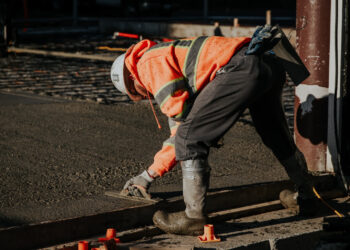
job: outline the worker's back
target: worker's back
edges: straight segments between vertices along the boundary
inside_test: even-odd
[[[159,104],[163,112],[172,117],[181,113],[184,109],[183,105],[187,99],[205,86],[209,82],[214,79],[216,72],[224,65],[225,65],[239,48],[250,41],[250,38],[244,37],[233,38],[219,37],[206,37],[202,37],[185,39],[162,43],[157,44],[148,40],[142,41],[134,46],[129,50],[125,61],[128,68],[132,74],[148,91],[152,93]]]

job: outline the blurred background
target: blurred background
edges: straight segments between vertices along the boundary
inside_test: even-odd
[[[265,24],[268,9],[272,24],[277,23],[283,26],[295,26],[296,6],[296,0],[279,1],[275,0],[265,1],[254,0],[248,1],[210,0],[197,0],[193,1],[179,0],[175,1],[169,0],[91,0],[84,1],[74,0],[53,0],[49,1],[41,0],[4,0],[0,5],[0,22],[6,25],[7,39],[15,43],[34,35],[41,35],[48,34],[57,36],[71,34],[109,32],[112,26],[117,27],[121,31],[126,30],[115,24],[116,21],[133,22],[153,22],[169,24],[176,22],[198,24],[207,24],[211,25],[216,21],[223,25],[238,26],[253,26]],[[148,35],[157,35],[148,28],[142,32]],[[168,31],[166,35],[175,35]],[[139,31],[134,28],[128,31]],[[164,27],[161,34],[164,35]],[[55,33],[52,28],[56,28]],[[51,28],[51,32],[47,29]]]
[[[13,18],[18,20],[30,18],[58,18],[81,17],[98,18],[105,17],[128,18],[132,19],[135,18],[141,19],[146,18],[157,20],[189,20],[206,21],[218,18],[225,21],[229,21],[234,17],[239,17],[247,23],[256,24],[261,23],[261,19],[265,17],[265,12],[268,8],[274,12],[276,21],[288,21],[292,26],[295,20],[296,0],[288,0],[280,1],[276,0],[264,1],[255,0],[247,1],[213,0],[196,0],[192,1],[180,0],[175,1],[173,0],[88,0],[84,1],[74,0],[53,0],[49,1],[41,0],[15,0],[2,2],[2,5],[7,5],[7,14]]]

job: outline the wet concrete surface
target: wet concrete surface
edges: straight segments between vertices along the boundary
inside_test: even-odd
[[[149,105],[144,103],[134,104],[103,105],[95,103],[71,101],[67,102],[63,99],[46,97],[40,101],[31,95],[2,92],[0,98],[0,208],[0,226],[4,227],[86,215],[131,206],[133,202],[121,201],[102,195],[107,190],[119,190],[129,178],[141,172],[152,163],[154,154],[159,150],[168,133],[166,118],[157,110],[163,129],[158,130]],[[250,121],[249,116],[246,112],[241,120],[228,132],[224,139],[225,145],[219,149],[213,149],[209,160],[212,166],[211,188],[229,187],[254,183],[286,179],[286,174],[271,152],[263,146]],[[178,166],[162,178],[154,182],[151,189],[153,193],[166,192],[180,194],[181,188],[181,172]]]

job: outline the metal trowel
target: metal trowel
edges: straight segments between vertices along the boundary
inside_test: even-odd
[[[128,192],[129,191],[125,189],[121,191],[117,190],[114,190],[106,191],[104,195],[116,198],[120,198],[129,200],[141,202],[153,204],[164,200],[158,197],[153,197],[149,196],[148,198],[139,197],[130,195]]]

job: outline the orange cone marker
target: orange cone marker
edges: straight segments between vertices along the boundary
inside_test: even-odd
[[[214,226],[212,224],[208,224],[204,226],[204,232],[203,236],[198,236],[198,239],[203,243],[214,242],[218,242],[222,240],[214,235]]]
[[[109,239],[117,237],[116,236],[116,230],[113,228],[108,228],[106,234],[106,238],[110,238]]]
[[[120,239],[118,238],[116,238],[116,230],[113,228],[108,228],[106,232],[106,236],[105,238],[101,238],[97,239],[100,241],[98,242],[104,242],[109,240],[114,239],[114,240],[116,243],[120,243]]]
[[[89,242],[87,241],[79,241],[78,246],[78,250],[88,250],[89,248]]]

